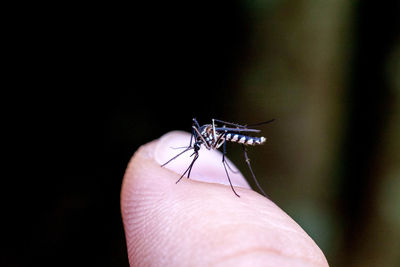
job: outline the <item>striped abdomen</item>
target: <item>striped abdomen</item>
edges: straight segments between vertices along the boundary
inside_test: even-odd
[[[256,145],[263,144],[266,140],[266,138],[264,137],[256,137],[248,136],[237,134],[231,133],[227,133],[225,136],[225,140],[232,142],[235,142],[246,145]]]

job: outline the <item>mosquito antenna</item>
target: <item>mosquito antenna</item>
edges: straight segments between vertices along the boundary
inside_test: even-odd
[[[184,153],[192,149],[195,149],[192,147],[188,147],[188,148],[178,154],[169,160],[165,163],[160,166],[163,167],[169,163],[173,160],[175,159]]]
[[[245,125],[248,127],[251,127],[258,126],[270,123],[276,120],[274,119],[272,119],[270,120],[258,123]]]

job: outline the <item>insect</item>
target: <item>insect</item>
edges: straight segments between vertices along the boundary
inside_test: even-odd
[[[226,159],[226,142],[231,142],[241,144],[244,152],[244,157],[253,178],[259,190],[266,196],[267,196],[259,184],[252,169],[248,155],[246,146],[250,146],[261,145],[266,141],[266,137],[255,137],[247,135],[250,133],[257,133],[261,130],[249,128],[250,127],[258,126],[272,122],[274,119],[256,124],[248,125],[241,125],[220,120],[212,119],[212,124],[206,124],[201,126],[195,118],[193,118],[192,128],[192,132],[189,146],[179,148],[184,148],[184,150],[160,166],[163,167],[183,154],[189,151],[193,150],[193,154],[194,158],[186,170],[177,181],[177,183],[187,174],[187,178],[189,178],[194,164],[199,156],[199,151],[202,145],[208,150],[215,149],[219,149],[222,145],[223,149],[222,162],[229,182],[232,190],[237,197],[240,197],[235,190],[232,184],[227,168],[232,172],[237,173],[229,165]],[[217,123],[223,125],[218,127]]]

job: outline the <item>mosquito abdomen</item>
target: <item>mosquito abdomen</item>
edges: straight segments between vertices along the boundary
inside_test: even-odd
[[[258,145],[263,144],[266,140],[266,138],[264,137],[255,137],[243,135],[232,133],[227,133],[225,137],[225,140],[232,142],[238,143],[246,145]]]

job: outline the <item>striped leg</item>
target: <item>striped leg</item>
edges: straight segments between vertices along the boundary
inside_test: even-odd
[[[253,179],[255,182],[258,188],[262,193],[264,196],[268,198],[267,194],[264,192],[257,180],[251,166],[250,161],[250,160],[247,154],[247,150],[245,146],[243,145],[242,145],[244,153],[245,159],[246,162],[252,175]]]
[[[226,141],[224,141],[223,150],[223,156],[222,161],[226,174],[232,190],[237,197],[239,197],[241,196],[237,194],[233,186],[226,167],[227,164],[225,160],[226,150]]]

